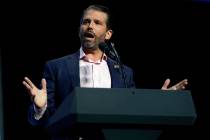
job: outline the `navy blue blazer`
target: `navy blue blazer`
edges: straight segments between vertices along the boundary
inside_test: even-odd
[[[78,50],[76,53],[69,55],[56,59],[48,61],[45,65],[44,72],[44,76],[42,76],[46,79],[47,83],[47,92],[48,100],[47,104],[48,104],[47,110],[42,118],[38,121],[34,119],[34,111],[33,106],[30,107],[29,116],[28,114],[29,122],[33,125],[35,125],[42,124],[47,121],[47,120],[55,111],[68,94],[70,94],[74,88],[75,87],[79,87],[80,85],[79,70],[79,58],[80,54]],[[124,82],[122,78],[122,74],[120,72],[119,67],[116,67],[117,63],[113,60],[109,58],[108,57],[107,62],[111,77],[111,87],[114,88],[125,88]],[[133,80],[133,73],[132,69],[124,65],[123,66],[124,70],[128,89],[129,88],[134,88],[135,84]]]

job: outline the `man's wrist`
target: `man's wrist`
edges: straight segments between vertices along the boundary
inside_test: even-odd
[[[35,103],[33,106],[34,106],[34,110],[35,114],[34,112],[34,117],[37,121],[38,119],[39,121],[40,117],[41,119],[44,114],[47,108],[47,102],[44,107],[40,108],[36,107]]]

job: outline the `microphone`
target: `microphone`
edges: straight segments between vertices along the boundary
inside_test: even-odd
[[[114,51],[113,53],[113,50],[107,43],[103,42],[102,41],[99,45],[99,49],[101,49],[101,51],[102,51],[107,55],[113,59],[116,59],[116,55]]]
[[[120,58],[114,46],[114,43],[111,43],[110,47],[108,44],[107,46],[107,43],[102,42],[99,44],[99,48],[107,55],[113,59],[117,61],[118,67],[119,68],[122,75],[122,78],[124,82],[124,86],[127,88],[126,76],[124,70],[123,66],[120,60]]]

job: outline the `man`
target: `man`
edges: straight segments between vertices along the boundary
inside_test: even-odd
[[[119,69],[114,66],[118,63],[111,59],[99,49],[99,44],[103,42],[107,42],[112,36],[113,32],[110,25],[110,16],[108,8],[98,5],[91,5],[85,10],[81,19],[80,27],[79,31],[79,35],[81,42],[81,47],[79,51],[75,53],[58,59],[52,60],[46,63],[44,71],[44,75],[41,84],[42,88],[38,89],[26,76],[23,82],[24,85],[29,92],[30,95],[33,102],[29,114],[29,119],[30,123],[36,125],[41,124],[45,124],[48,118],[53,115],[53,114],[68,94],[70,94],[74,87],[113,88],[126,88],[122,78],[122,74],[120,73]],[[126,66],[123,66],[124,71],[125,75],[126,87],[130,88],[135,87],[133,79],[133,70]],[[187,84],[187,80],[184,80],[175,85],[170,88],[167,88],[171,80],[167,79],[164,84],[162,88],[163,90],[172,89],[184,89],[186,84]]]

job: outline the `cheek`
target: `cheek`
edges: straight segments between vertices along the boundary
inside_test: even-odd
[[[84,28],[79,28],[79,35],[82,35],[84,32],[85,31]]]
[[[98,36],[100,39],[105,39],[106,35],[105,37],[105,34],[102,34]]]
[[[81,33],[82,34],[80,29],[78,33],[78,34],[81,39],[81,35],[82,37]]]
[[[81,31],[79,32],[84,32],[86,30],[86,26],[80,26],[79,30]]]
[[[83,32],[84,30],[81,26],[79,29],[79,32]]]

